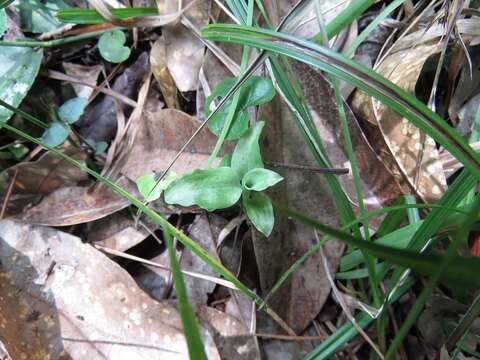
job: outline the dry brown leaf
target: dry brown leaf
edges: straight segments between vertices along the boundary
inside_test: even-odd
[[[6,211],[5,216],[17,214],[27,205],[37,201],[39,196],[47,195],[60,188],[66,186],[73,186],[80,182],[88,179],[87,174],[54,154],[47,152],[34,162],[23,162],[11,167],[0,174],[0,186],[2,197],[6,196],[7,190],[12,180],[15,178],[15,184]],[[68,147],[65,151],[66,154],[81,162],[85,161],[85,153],[74,148]]]
[[[97,84],[97,80],[100,73],[103,67],[100,65],[87,66],[73,63],[63,62],[62,65],[65,70],[66,74],[82,81],[90,85],[89,86],[78,84],[73,83],[72,86],[75,92],[78,97],[82,97],[89,98],[93,91],[93,89]]]
[[[107,187],[99,187],[93,190],[92,187],[71,186],[60,188],[44,198],[39,204],[29,209],[17,217],[20,220],[32,224],[51,226],[66,226],[90,222],[107,216],[123,209],[129,206],[130,202],[114,192]],[[123,177],[116,182],[121,186],[131,191],[136,187],[127,179]]]
[[[169,108],[178,109],[180,108],[177,95],[177,88],[173,79],[167,67],[165,41],[164,37],[161,37],[156,40],[152,47],[150,54],[150,58],[151,70],[160,87],[165,102]]]
[[[438,159],[438,153],[434,140],[427,136],[423,142],[421,131],[400,115],[378,101],[369,97],[363,93],[357,91],[353,100],[353,105],[356,111],[360,113],[363,118],[371,123],[374,134],[373,138],[378,139],[378,144],[371,139],[377,152],[396,177],[399,182],[407,182],[412,189],[424,200],[429,202],[437,200],[446,189],[446,181],[442,166]],[[422,45],[391,52],[375,69],[378,73],[408,92],[414,95],[417,81],[424,64],[431,55],[440,52],[440,47],[436,44],[431,45]]]
[[[183,112],[172,109],[164,109],[155,113],[145,112],[143,121],[139,127],[133,148],[121,172],[127,177],[134,181],[140,176],[154,171],[163,172],[180,149],[197,129],[200,124],[196,119]],[[207,163],[208,158],[217,140],[216,136],[211,133],[206,128],[200,132],[195,140],[180,157],[171,170],[180,174],[192,171]],[[231,144],[226,144],[226,151],[232,150]]]
[[[235,359],[252,360],[261,359],[260,353],[253,336],[248,332],[248,328],[235,318],[213,308],[203,306],[199,309],[197,313],[199,317],[205,321],[208,329],[213,336],[219,352],[222,359],[235,360]]]
[[[0,259],[2,263],[0,293],[0,325],[4,330],[0,332],[0,339],[14,359],[42,360],[47,359],[150,359],[189,359],[178,311],[167,302],[156,302],[141,291],[127,272],[100,252],[78,238],[51,228],[27,225],[4,219],[0,224]],[[213,340],[208,332],[201,326],[201,333],[209,359],[220,359]]]
[[[183,92],[196,90],[198,82],[198,75],[204,56],[204,44],[182,24],[177,24],[173,26],[166,26],[163,30],[163,35],[165,38],[167,61],[168,68],[175,82],[178,89]],[[179,10],[179,2],[184,7],[190,6],[184,14],[198,29],[209,23],[209,17],[211,2],[210,0],[187,0],[183,1],[175,0],[165,0],[165,9],[166,13],[174,12]],[[190,5],[195,1],[194,5]]]
[[[91,243],[119,251],[123,252],[138,244],[148,237],[150,233],[146,228],[148,225],[150,231],[154,231],[157,227],[150,223],[143,226],[142,222],[136,229],[133,216],[126,211],[121,211],[110,216],[96,221],[91,222],[86,226],[88,227],[87,240]]]

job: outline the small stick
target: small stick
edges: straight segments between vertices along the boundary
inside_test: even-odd
[[[7,190],[7,191],[2,207],[0,214],[0,219],[3,219],[6,209],[7,206],[11,196],[11,194],[13,190],[16,179],[18,173],[18,169],[15,169],[15,171],[11,181]]]
[[[281,163],[275,162],[268,162],[267,165],[274,167],[281,167],[296,170],[300,170],[320,173],[327,174],[343,175],[349,173],[349,169],[347,168],[321,168],[302,165],[288,164]]]

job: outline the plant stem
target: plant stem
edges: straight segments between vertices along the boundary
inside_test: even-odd
[[[104,29],[83,34],[76,35],[58,39],[41,41],[29,39],[16,40],[8,41],[0,41],[0,46],[17,47],[48,48],[72,43],[80,41],[98,37],[105,33],[120,28],[117,27],[113,28]]]

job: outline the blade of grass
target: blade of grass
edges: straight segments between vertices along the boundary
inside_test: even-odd
[[[447,268],[458,259],[457,252],[462,242],[466,240],[473,224],[480,209],[480,197],[476,197],[471,213],[466,219],[452,237],[452,242],[447,249],[436,267],[427,284],[423,289],[391,344],[386,354],[385,359],[393,359],[397,350],[401,344],[420,314],[428,298],[433,292],[443,274],[447,271],[451,271],[452,270]],[[467,272],[464,276],[468,276]]]
[[[338,81],[333,75],[327,75],[333,88],[344,141],[348,160],[350,164],[359,210],[360,216],[364,218],[366,211],[360,177],[358,169],[356,156],[353,147],[348,122]],[[363,253],[365,258],[369,275],[370,287],[373,300],[373,304],[377,309],[381,304],[378,280],[376,274],[376,262],[374,258],[367,253]],[[323,46],[329,48],[328,36],[325,29],[325,25],[320,5],[319,0],[315,0],[315,5],[317,18],[322,39]],[[385,337],[383,332],[377,331],[377,335],[379,339],[379,346],[383,352],[385,349]],[[367,241],[371,240],[368,220],[363,223],[365,237]],[[376,352],[380,352],[374,345],[373,348]]]
[[[161,226],[164,230],[164,238],[167,248],[170,260],[174,286],[179,305],[179,309],[184,332],[186,338],[189,355],[191,359],[207,360],[207,358],[194,313],[188,301],[188,296],[180,266],[176,257],[176,252],[173,246],[171,234],[165,223]],[[162,220],[163,223],[167,220]]]
[[[450,333],[446,342],[446,347],[448,351],[452,350],[465,333],[467,333],[469,329],[480,314],[480,292],[478,292],[474,300],[460,321],[451,333]]]
[[[480,157],[451,126],[447,125],[444,121],[421,102],[391,82],[362,65],[328,49],[319,45],[285,34],[263,29],[234,25],[217,24],[206,26],[203,30],[203,36],[209,39],[253,46],[259,48],[288,56],[316,67],[346,81],[380,100],[436,140],[480,180]]]
[[[349,57],[353,55],[358,46],[364,41],[373,30],[377,28],[380,24],[388,15],[405,2],[405,0],[396,0],[392,2],[379,13],[360,34],[356,37],[347,50],[345,50],[344,54]]]
[[[94,9],[73,8],[71,9],[66,9],[60,10],[55,14],[58,20],[65,23],[82,24],[101,24],[109,21],[102,17],[98,11]],[[154,16],[159,15],[158,8],[154,7],[149,8],[137,7],[138,8],[133,7],[131,8],[110,8],[110,13],[117,18],[125,20],[131,18],[137,17]]]

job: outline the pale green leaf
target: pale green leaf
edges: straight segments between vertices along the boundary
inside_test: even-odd
[[[247,172],[244,176],[242,180],[242,184],[245,189],[255,191],[262,191],[274,185],[283,180],[282,176],[275,172],[267,169],[261,168],[256,168]]]
[[[42,136],[42,142],[52,147],[55,147],[61,144],[68,138],[70,130],[66,125],[60,122],[53,122],[45,131]]]
[[[248,128],[248,107],[259,105],[269,101],[275,96],[275,90],[270,79],[265,77],[251,76],[245,81],[240,90],[241,92],[236,111],[231,128],[227,136],[228,141],[240,138]],[[217,85],[210,96],[206,99],[205,108],[205,115],[208,116],[211,112],[211,105],[213,101],[226,95],[236,82],[238,78],[232,77],[224,80]],[[212,118],[208,124],[209,129],[215,134],[219,136],[225,124],[233,99],[230,99]]]
[[[177,179],[177,175],[173,172],[171,172],[161,181],[157,185],[157,181],[154,173],[143,175],[138,178],[136,182],[138,190],[145,200],[149,202],[157,200],[161,194],[173,181]]]
[[[243,197],[243,205],[247,215],[249,219],[255,227],[260,232],[267,237],[271,234],[274,224],[274,216],[273,207],[271,201],[267,195],[261,192],[246,192]]]
[[[265,123],[263,121],[259,121],[251,128],[246,132],[238,142],[233,153],[231,163],[232,167],[237,173],[241,179],[249,170],[257,168],[263,168],[263,162],[262,162],[259,144],[259,139]]]
[[[2,37],[6,29],[6,14],[4,9],[0,9],[0,38]]]
[[[55,16],[55,14],[58,10],[65,9],[69,7],[66,3],[61,0],[48,0],[44,1],[36,0],[20,0],[17,7],[21,20],[21,27],[23,31],[34,33],[42,33],[51,31],[56,29],[63,25]]]
[[[14,107],[18,107],[32,85],[38,73],[44,52],[40,49],[36,49],[19,47],[2,47],[0,53],[0,99]],[[12,112],[4,107],[0,107],[0,123],[6,122],[11,117]]]
[[[184,206],[188,206],[197,205],[204,209],[211,211],[230,207],[238,201],[242,193],[242,189],[238,175],[231,167],[220,167],[201,170],[196,170],[193,172],[185,175],[171,184],[165,191],[165,201],[170,204],[176,204]]]
[[[98,44],[100,53],[103,58],[108,61],[114,63],[120,63],[128,59],[130,55],[131,51],[128,47],[124,46],[126,39],[125,35],[122,31],[118,30],[114,30],[109,32],[104,33],[100,38]]]
[[[76,97],[68,100],[60,107],[58,112],[60,119],[70,124],[75,123],[80,117],[83,114],[84,110],[88,103],[88,99],[84,97]]]

